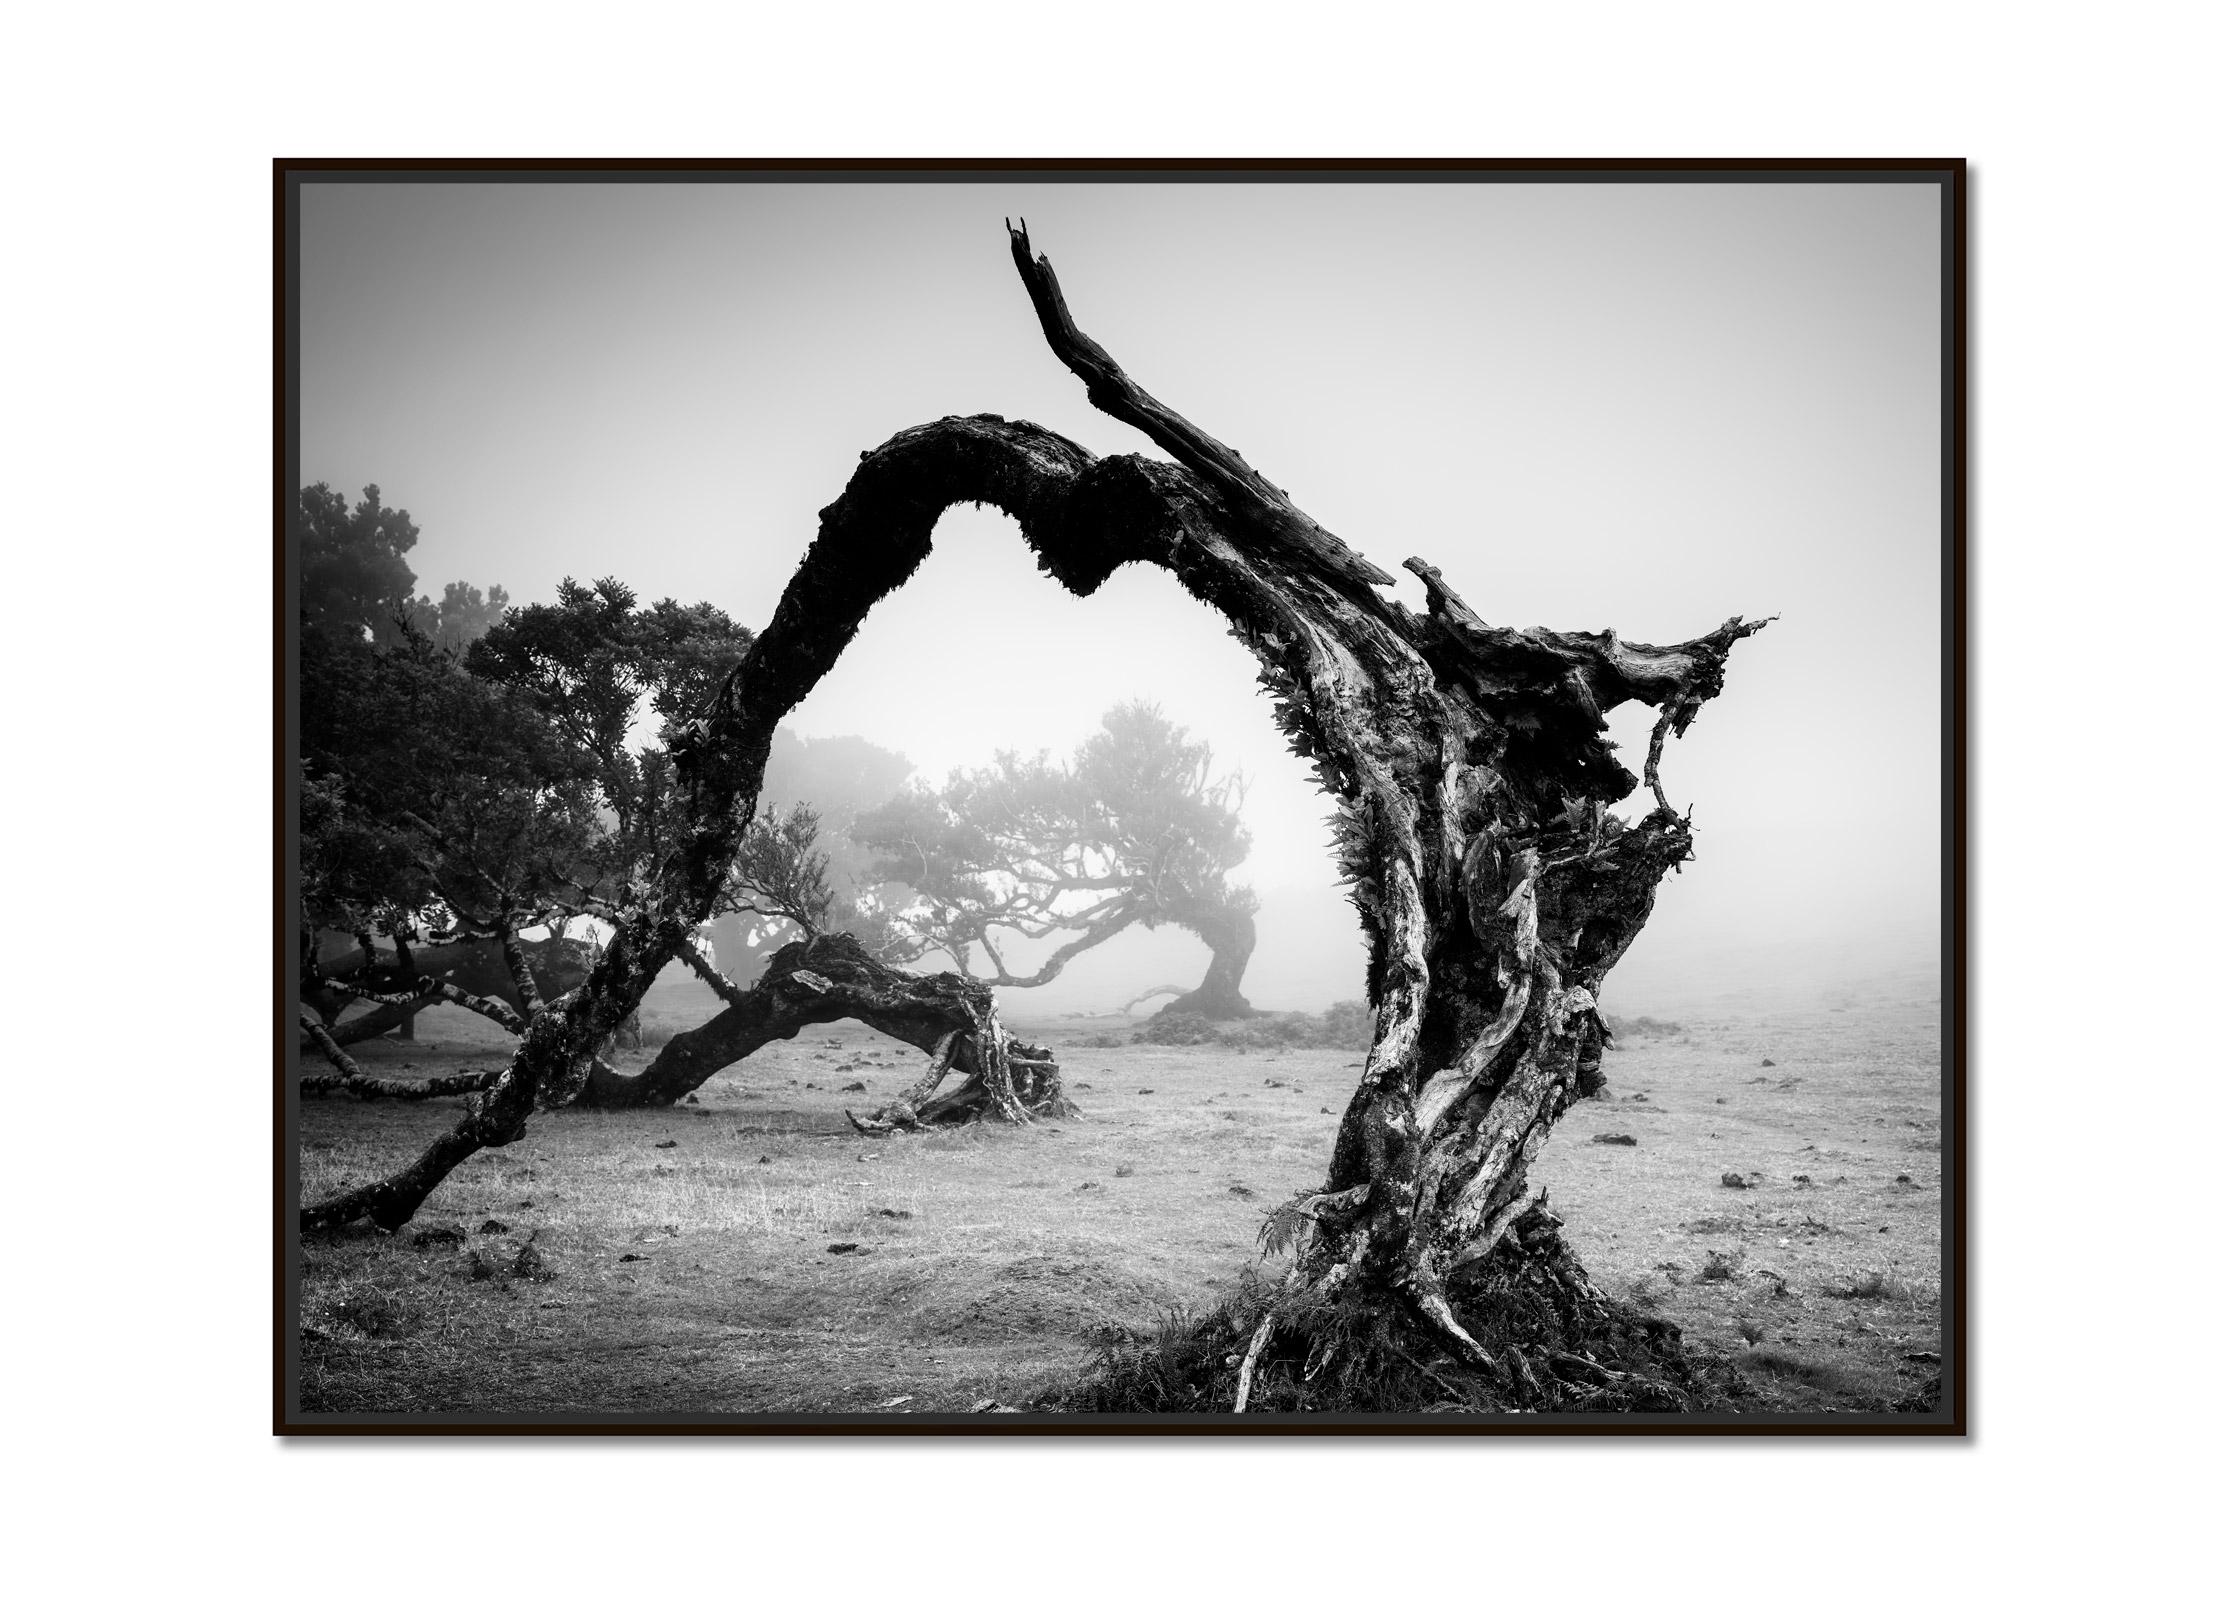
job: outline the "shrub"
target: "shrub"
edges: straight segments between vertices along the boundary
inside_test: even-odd
[[[1171,1007],[1158,1013],[1133,1035],[1133,1042],[1183,1047],[1214,1046],[1241,1050],[1332,1049],[1366,1052],[1373,1039],[1373,1014],[1365,1002],[1337,1002],[1317,1016],[1302,1012],[1265,1013],[1225,1025],[1194,1014],[1176,1014]]]

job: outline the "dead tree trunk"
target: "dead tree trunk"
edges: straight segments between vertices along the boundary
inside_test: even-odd
[[[865,456],[789,584],[770,625],[675,747],[691,826],[657,881],[641,885],[616,937],[579,991],[537,1015],[509,1070],[466,1119],[403,1174],[305,1210],[307,1227],[369,1216],[393,1226],[473,1150],[517,1138],[535,1105],[564,1103],[582,1087],[592,1052],[706,918],[755,807],[773,727],[831,667],[870,607],[914,572],[946,507],[990,503],[1013,515],[1046,571],[1083,596],[1126,561],[1156,563],[1228,618],[1276,701],[1278,721],[1339,803],[1339,859],[1370,938],[1375,1041],[1343,1121],[1325,1188],[1296,1200],[1282,1220],[1298,1255],[1280,1290],[1208,1320],[1191,1344],[1206,1376],[1180,1404],[1645,1406],[1682,1403],[1672,1330],[1621,1310],[1589,1285],[1526,1176],[1557,1117],[1600,1082],[1599,985],[1646,921],[1660,879],[1690,855],[1690,823],[1662,800],[1630,827],[1605,812],[1638,786],[1605,736],[1604,713],[1631,700],[1660,709],[1650,764],[1720,690],[1729,649],[1764,624],[1737,620],[1673,647],[1484,623],[1419,559],[1428,610],[1413,611],[1377,592],[1393,580],[1299,511],[1230,449],[1145,393],[1071,321],[1053,272],[1015,229],[1013,255],[1052,349],[1086,384],[1092,404],[1140,428],[1179,464],[1128,456],[1101,459],[1038,426],[979,415],[911,428]],[[1131,1405],[1125,1373],[1081,1403]]]
[[[1126,1002],[1121,1009],[1121,1015],[1131,1014],[1135,1006],[1160,996],[1180,996],[1189,992],[1183,986],[1170,984],[1154,986]]]
[[[994,992],[986,983],[952,973],[920,974],[901,971],[871,957],[850,934],[827,934],[781,947],[754,985],[739,989],[689,947],[686,958],[726,1002],[724,1011],[699,1027],[671,1038],[645,1070],[628,1075],[595,1065],[574,1104],[597,1110],[672,1105],[722,1070],[776,1040],[794,1037],[805,1026],[853,1018],[926,1053],[927,1072],[903,1098],[867,1119],[850,1118],[863,1132],[884,1133],[899,1128],[990,1116],[1014,1121],[1073,1114],[1051,1053],[1012,1038],[997,1017]],[[950,1072],[963,1073],[963,1084],[939,1092]]]

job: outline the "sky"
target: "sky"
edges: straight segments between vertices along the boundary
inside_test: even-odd
[[[1393,593],[1420,608],[1404,559],[1422,555],[1486,618],[1677,643],[1739,613],[1782,620],[1734,650],[1725,691],[1663,762],[1665,791],[1697,821],[1697,852],[1608,986],[1613,1006],[1785,981],[1840,986],[1846,973],[1934,958],[1939,894],[1939,287],[1937,191],[1931,185],[1462,183],[306,184],[302,189],[301,476],[355,494],[373,482],[423,530],[410,559],[427,594],[454,578],[546,600],[562,578],[621,577],[644,597],[710,601],[758,629],[860,454],[902,429],[943,415],[990,412],[1038,421],[1100,453],[1160,451],[1090,405],[1047,348],[1009,260],[1003,219],[1025,216],[1082,326],[1153,393],[1240,451],[1309,514],[1401,579]],[[875,609],[849,653],[790,720],[804,736],[856,733],[908,755],[928,780],[1001,749],[1069,751],[1119,699],[1152,699],[1248,777],[1249,881],[1267,906],[1246,993],[1263,1005],[1313,1007],[1360,991],[1360,939],[1328,858],[1327,801],[1277,735],[1245,652],[1162,571],[1128,567],[1084,601],[1047,579],[1000,512],[954,510],[915,580]],[[1194,981],[1205,956],[1186,934],[1133,932],[1014,1009],[1097,1007],[1159,981]],[[1626,707],[1612,729],[1637,769],[1651,715]]]

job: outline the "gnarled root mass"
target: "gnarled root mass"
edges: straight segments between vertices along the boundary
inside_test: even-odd
[[[1407,1308],[1407,1297],[1334,1275],[1313,1278],[1295,1271],[1276,1283],[1248,1279],[1228,1301],[1195,1320],[1176,1319],[1146,1341],[1104,1352],[1081,1384],[1040,1397],[1050,1409],[1110,1412],[1463,1412],[1472,1413],[1692,1411],[1727,1407],[1723,1387],[1685,1357],[1675,1325],[1608,1299],[1590,1283],[1561,1236],[1559,1218],[1535,1201],[1483,1269],[1453,1289],[1452,1310],[1471,1327],[1489,1359],[1468,1358]]]

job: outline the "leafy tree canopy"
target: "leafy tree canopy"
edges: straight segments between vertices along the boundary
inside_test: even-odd
[[[378,485],[367,485],[356,507],[321,481],[301,490],[292,520],[300,577],[299,606],[309,627],[393,645],[399,638],[396,616],[410,605],[417,580],[405,557],[418,541],[419,529],[402,508],[383,506]]]
[[[492,584],[486,599],[483,591],[462,581],[447,582],[440,602],[415,597],[408,610],[410,626],[433,642],[438,649],[459,655],[500,621],[508,607],[510,598],[502,585]]]
[[[912,898],[907,890],[883,882],[872,852],[851,832],[856,818],[893,797],[911,773],[909,758],[853,735],[806,739],[781,726],[775,732],[762,791],[763,809],[741,850],[724,914],[708,929],[717,966],[738,982],[752,981],[772,951],[805,931],[850,933],[879,960],[904,961],[923,953],[923,942],[899,920]]]
[[[384,505],[378,485],[367,485],[355,507],[323,481],[301,489],[291,519],[300,579],[299,607],[306,629],[372,640],[387,647],[399,644],[408,625],[440,648],[457,653],[485,632],[503,615],[509,599],[502,586],[492,585],[488,593],[464,582],[447,582],[441,601],[416,596],[417,577],[406,559],[421,532],[405,509]]]
[[[569,906],[599,840],[595,789],[585,762],[526,698],[463,672],[456,658],[407,626],[394,647],[314,629],[302,639],[300,681],[304,890],[316,918],[343,927],[417,919],[431,931],[493,931],[547,920]]]
[[[753,640],[753,633],[713,606],[666,599],[642,608],[629,585],[609,576],[588,587],[564,578],[554,602],[515,608],[470,647],[465,659],[469,674],[519,695],[548,718],[554,733],[588,766],[607,816],[598,874],[605,897],[625,897],[634,878],[650,869],[666,848],[673,827],[674,767],[663,741],[701,707]]]
[[[1239,819],[1242,777],[1214,775],[1210,747],[1164,717],[1158,707],[1140,702],[1115,706],[1068,761],[1002,751],[988,767],[954,773],[939,789],[920,783],[857,820],[854,835],[873,852],[875,872],[918,897],[903,920],[927,945],[944,949],[967,972],[975,946],[995,965],[998,983],[1046,983],[1072,954],[1135,924],[1201,923],[1254,910],[1249,892],[1224,881],[1249,853],[1250,838]],[[1004,965],[996,930],[1037,938],[1064,931],[1078,934],[1031,977],[1013,976]]]

